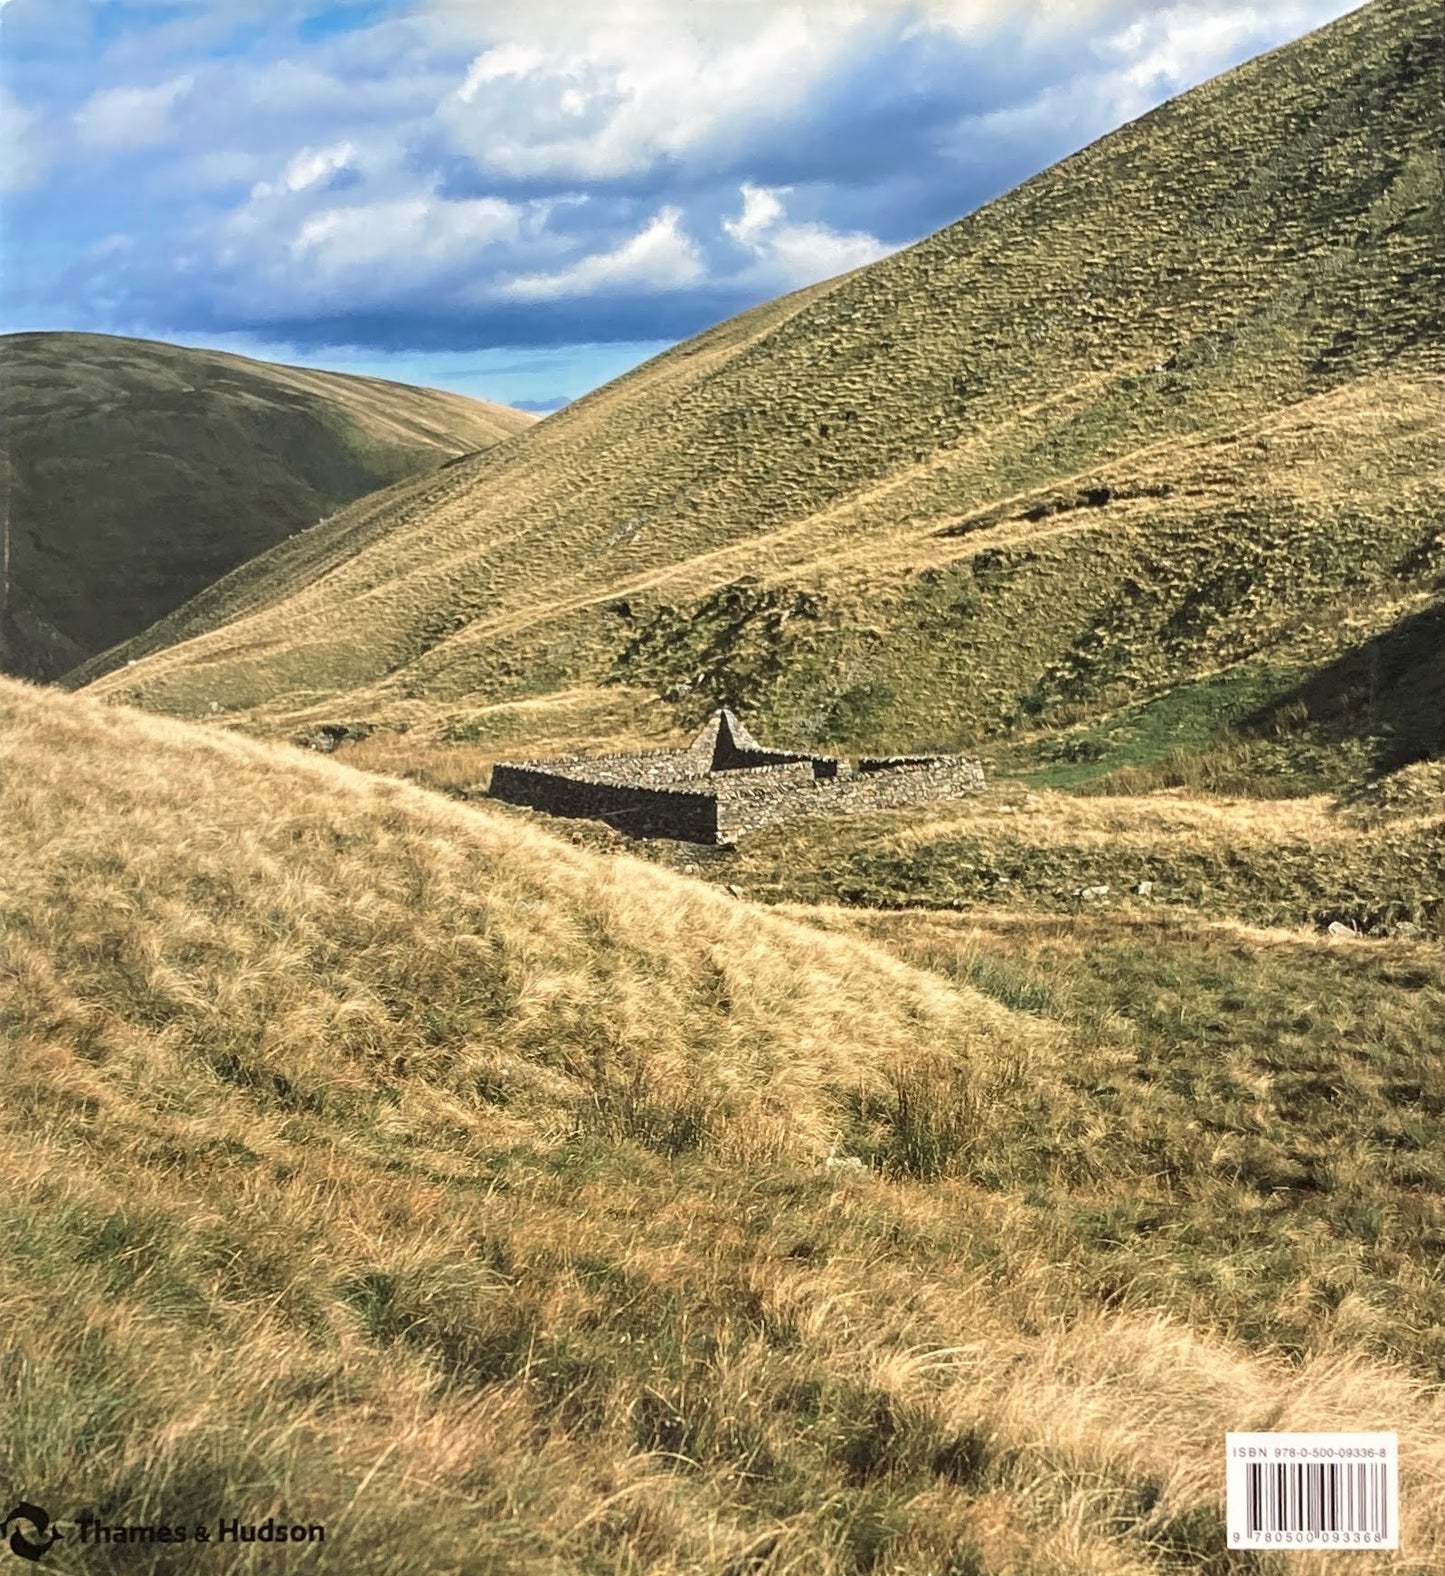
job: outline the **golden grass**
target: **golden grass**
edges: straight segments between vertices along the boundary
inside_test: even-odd
[[[963,1056],[997,1034],[996,1010],[983,999],[969,1002],[782,920],[761,919],[725,895],[631,861],[604,863],[495,813],[481,814],[289,749],[222,736],[196,756],[192,729],[89,706],[48,719],[45,696],[19,691],[23,714],[39,737],[12,740],[6,837],[45,852],[30,881],[64,880],[70,904],[52,909],[50,931],[21,930],[15,941],[42,978],[62,959],[87,970],[97,947],[119,948],[119,967],[141,1005],[157,994],[186,1018],[168,1029],[182,1059],[203,1044],[210,1059],[239,1061],[233,1077],[264,1080],[283,1068],[297,1100],[350,1105],[393,1086],[398,1066],[461,1095],[488,1077],[508,1086],[508,1122],[536,1102],[535,1120],[556,1124],[611,1098],[658,1102],[657,1120],[720,1098],[728,1126],[770,1142],[828,1148],[839,1092],[877,1086],[880,1069],[915,1046],[914,1014],[925,1014],[940,1042]],[[449,1024],[430,1025],[431,999],[459,993],[464,976],[476,1009]],[[107,754],[117,757],[129,739],[135,756],[124,776],[108,780]],[[191,832],[180,827],[201,803],[215,807]],[[128,840],[117,847],[114,817],[124,816]],[[111,816],[87,814],[108,800]]]
[[[1296,1262],[1261,1280],[1250,1252],[1237,1253],[1235,1293],[1199,1282],[1162,1247],[1122,1295],[1081,1223],[1092,1209],[1202,1188],[1189,1122],[1159,1094],[1133,1114],[1089,1091],[1130,1064],[1119,1035],[1018,1005],[942,966],[939,941],[877,917],[869,936],[828,933],[811,914],[772,914],[633,859],[603,859],[517,822],[286,749],[7,683],[0,691],[0,1002],[7,1079],[0,1184],[3,1475],[56,1513],[121,1523],[273,1514],[328,1524],[328,1541],[287,1563],[332,1572],[878,1573],[882,1576],[1225,1570],[1219,1543],[1223,1430],[1265,1426],[1398,1428],[1406,1456],[1405,1549],[1397,1556],[1294,1558],[1290,1570],[1428,1572],[1445,1556],[1445,1407],[1410,1321],[1429,1296],[1427,1254],[1409,1240],[1368,1262],[1300,1217]],[[1322,1313],[1310,1277],[1357,1259],[1354,1297]],[[192,1569],[192,1550],[126,1549],[125,1569]],[[272,1554],[212,1548],[217,1571],[269,1570]],[[1180,1220],[1181,1241],[1209,1216],[1206,1190]],[[1043,965],[1081,990],[1089,975],[1055,957]],[[827,1165],[830,1150],[866,1158],[861,1169]],[[1248,1185],[1215,1196],[1248,1212]]]
[[[469,795],[485,790],[495,761],[527,755],[546,757],[579,752],[645,751],[684,745],[692,735],[679,730],[671,713],[646,692],[619,685],[603,688],[586,686],[531,700],[476,707],[440,707],[424,701],[400,702],[378,715],[374,732],[340,744],[341,758],[355,768],[405,777],[431,789]],[[265,724],[250,718],[234,726],[264,734]]]

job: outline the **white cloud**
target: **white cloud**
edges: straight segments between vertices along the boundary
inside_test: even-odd
[[[1077,32],[1113,14],[1124,14],[1152,8],[1153,0],[913,0],[905,8],[915,14],[923,28],[947,30],[971,41],[988,37],[1006,29],[1031,40]]]
[[[541,49],[519,44],[506,44],[486,51],[473,61],[464,82],[457,91],[457,97],[464,102],[471,102],[484,85],[510,77],[526,77],[547,65],[547,57]]]
[[[162,143],[170,136],[172,109],[194,87],[195,79],[190,75],[182,75],[150,88],[125,87],[102,90],[92,95],[75,114],[75,127],[79,140],[84,146],[108,152],[129,152]]]
[[[442,266],[473,258],[482,249],[518,237],[520,212],[511,204],[495,197],[448,203],[429,195],[414,195],[389,201],[326,209],[306,219],[289,245],[290,256],[331,275],[364,273],[382,264],[403,265],[411,276],[424,275]]]
[[[496,197],[450,202],[429,191],[397,193],[367,201],[308,208],[309,188],[297,194],[283,192],[250,201],[229,215],[217,231],[195,231],[190,240],[205,269],[216,278],[211,290],[226,310],[249,317],[273,315],[279,308],[288,315],[377,309],[433,291],[436,301],[453,302],[475,275],[496,274],[524,233],[525,210]]]
[[[0,86],[0,148],[5,149],[0,164],[0,192],[17,193],[31,188],[38,184],[46,170],[47,159],[39,138],[37,117]]]
[[[722,220],[722,231],[754,255],[755,264],[746,277],[749,283],[779,289],[794,288],[858,268],[879,259],[889,251],[877,238],[864,232],[840,232],[820,223],[787,223],[783,199],[791,188],[766,188],[744,183],[740,189],[744,204],[738,218]]]
[[[781,219],[785,211],[778,190],[755,186],[745,182],[740,189],[744,200],[742,213],[736,219],[723,221],[723,230],[740,244],[749,247],[754,247],[761,236]]]
[[[349,167],[355,158],[356,150],[352,142],[345,142],[318,150],[304,149],[291,160],[283,176],[283,184],[288,191],[297,192]]]
[[[252,198],[261,199],[276,195],[298,193],[354,165],[358,151],[352,142],[347,141],[320,149],[304,148],[291,158],[277,183],[259,182],[252,189]]]
[[[1163,98],[1182,92],[1267,47],[1279,38],[1299,36],[1339,14],[1341,7],[1332,0],[1301,0],[1264,7],[1245,3],[1220,4],[1217,0],[1189,0],[1174,5],[1151,8],[1124,28],[1099,40],[1094,46],[1095,55],[1113,66],[1101,83],[1103,105],[1110,124],[1138,117]]]
[[[872,236],[863,232],[838,232],[820,224],[781,226],[768,240],[764,254],[778,283],[786,287],[798,287],[856,269],[878,260],[890,250]]]
[[[103,191],[82,245],[103,244],[62,287],[86,310],[107,292],[156,318],[298,324],[369,320],[377,336],[549,334],[578,323],[583,333],[686,332],[712,314],[864,265],[941,222],[1197,80],[1347,10],[1355,0],[620,0],[410,0],[401,14],[309,39],[280,28],[262,44],[226,57],[214,48],[217,8],[176,0],[200,33],[135,25],[83,75],[5,76],[25,103],[0,95],[0,180],[35,186],[49,158],[60,159],[68,215],[109,178],[93,150],[147,149],[132,252],[105,242],[113,221]]]
[[[610,178],[641,171],[662,160],[682,158],[797,110],[856,44],[868,21],[868,9],[858,4],[764,6],[749,0],[704,7],[664,6],[650,0],[617,0],[606,8],[583,4],[569,11],[561,27],[555,6],[486,9],[496,40],[474,58],[464,80],[439,111],[457,147],[487,169],[512,177]]]
[[[1122,118],[1132,118],[1156,101],[1161,91],[1171,92],[1213,75],[1229,60],[1237,58],[1253,34],[1260,29],[1260,18],[1253,7],[1175,6],[1134,22],[1095,45],[1095,54],[1120,63],[1115,68],[1112,98]]]
[[[519,275],[496,289],[497,298],[519,301],[539,301],[631,291],[666,291],[696,284],[704,278],[706,270],[698,246],[681,227],[681,210],[666,206],[643,230],[609,252],[594,254],[554,273]]]

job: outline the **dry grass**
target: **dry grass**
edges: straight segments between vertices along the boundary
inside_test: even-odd
[[[709,698],[741,700],[778,737],[906,746],[1050,732],[1244,659],[1336,662],[1346,601],[1374,617],[1434,596],[1440,488],[1436,7],[1388,0],[1145,119],[918,248],[728,322],[494,451],[371,498],[227,577],[96,688],[235,726],[210,730],[14,685],[0,687],[0,1022],[7,1075],[0,1160],[0,1476],[59,1515],[118,1523],[279,1516],[329,1527],[288,1568],[365,1575],[1139,1576],[1438,1571],[1444,1564],[1445,963],[1438,940],[1445,845],[1433,767],[1354,803],[996,793],[973,808],[778,828],[735,853],[639,850],[429,793],[469,794],[497,754],[667,742]],[[1405,1456],[1404,1545],[1399,1555],[1233,1556],[1222,1548],[1223,1433],[1230,1428],[1394,1428]],[[191,1570],[192,1549],[83,1552],[68,1542],[53,1568]],[[333,760],[249,739],[325,722],[379,724]],[[275,1567],[256,1546],[207,1554],[218,1573]],[[769,910],[686,876],[697,871],[794,908]],[[1322,939],[1330,918],[1356,921],[1376,939]]]
[[[1445,1107],[1445,957],[1436,943],[1364,941],[1164,913],[1099,912],[1082,918],[987,909],[971,915],[797,908],[810,922],[885,944],[901,958],[1058,1026],[1068,1037],[1066,1086],[1088,1094],[1071,1113],[1080,1124],[1065,1139],[1040,1129],[1033,1142],[1055,1144],[1060,1174],[1032,1188],[1032,1202],[1055,1226],[1055,1256],[1090,1264],[1098,1292],[1123,1306],[1161,1307],[1249,1339],[1303,1353],[1321,1338],[1320,1317],[1336,1319],[1335,1335],[1435,1376],[1445,1376],[1445,1342],[1430,1310],[1440,1297],[1441,1117]],[[995,1180],[1017,1184],[1020,1174],[994,1171]]]
[[[1076,913],[1084,909],[1150,914],[1162,909],[1267,925],[1327,927],[1337,922],[1366,935],[1445,933],[1445,809],[1426,769],[1408,774],[1423,791],[1410,795],[1403,784],[1397,814],[1380,814],[1367,796],[1353,809],[1325,796],[1292,799],[1194,798],[1179,790],[1137,795],[1072,795],[1005,782],[965,809],[946,804],[918,811],[878,813],[842,821],[797,821],[750,837],[734,853],[701,855],[708,875],[767,901],[971,909],[981,904]],[[699,858],[657,843],[648,856],[666,863]]]
[[[485,791],[495,761],[527,754],[543,757],[572,753],[605,742],[608,751],[641,751],[685,745],[691,736],[678,730],[673,715],[652,696],[623,685],[603,689],[588,686],[533,700],[466,708],[410,707],[408,720],[343,741],[339,749],[346,764],[359,769],[404,777],[434,790],[469,798]]]
[[[963,921],[879,917],[866,938],[845,914],[771,914],[632,859],[605,860],[520,824],[302,754],[7,684],[0,692],[0,923],[7,1088],[0,1167],[3,1476],[58,1513],[122,1523],[275,1514],[328,1524],[328,1542],[290,1555],[288,1568],[336,1572],[877,1573],[881,1576],[1283,1570],[1282,1561],[1221,1553],[1222,1434],[1227,1427],[1396,1427],[1406,1452],[1405,1547],[1399,1556],[1292,1558],[1290,1570],[1429,1572],[1445,1557],[1445,1411],[1428,1334],[1429,1227],[1442,1179],[1380,1182],[1403,1224],[1366,1250],[1332,1247],[1288,1182],[1260,1212],[1294,1248],[1232,1253],[1234,1288],[1201,1284],[1180,1246],[1208,1223],[1207,1147],[1179,1101],[1094,1087],[1144,1058],[1105,1010],[1051,1013],[958,961],[980,937],[910,929]],[[1092,1219],[1102,1208],[1166,1209],[1178,1200],[1155,1251],[1131,1249],[1122,1293]],[[1012,938],[1065,995],[1092,977],[1082,932]],[[84,1568],[192,1569],[193,1551],[131,1548]],[[273,1568],[255,1547],[207,1554],[217,1572]],[[1354,1294],[1321,1302],[1316,1282],[1354,1262]],[[1384,1015],[1387,1059],[1402,1060],[1409,1019]],[[1432,1100],[1439,1058],[1420,1047],[1419,1076]],[[855,1170],[820,1163],[833,1147],[868,1160]]]
[[[505,1120],[567,1126],[597,1109],[635,1102],[639,1121],[708,1123],[711,1100],[720,1124],[768,1143],[826,1150],[848,1094],[879,1087],[880,1069],[916,1045],[918,1013],[958,1057],[970,1055],[999,1028],[987,1001],[965,1003],[885,962],[780,920],[762,921],[727,896],[633,862],[603,862],[499,816],[479,815],[401,783],[366,777],[291,749],[223,737],[198,754],[192,729],[89,705],[49,717],[43,692],[14,691],[36,736],[13,743],[7,785],[12,867],[31,872],[14,904],[13,940],[39,988],[54,973],[103,971],[136,1013],[164,1013],[168,1040],[183,1063],[198,1052],[234,1082],[264,1084],[283,1071],[293,1104],[338,1116],[398,1088],[401,1073],[461,1098],[483,1086],[504,1090]],[[33,902],[46,881],[63,881],[67,898],[42,929]],[[130,740],[138,747],[123,776],[109,771]]]

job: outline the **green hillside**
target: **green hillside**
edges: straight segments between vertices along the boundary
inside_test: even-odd
[[[533,418],[505,407],[374,379],[272,365],[242,357],[140,340],[76,333],[25,333],[0,337],[0,480],[11,527],[8,587],[0,611],[0,668],[35,678],[53,678],[85,658],[137,633],[240,563],[364,494],[520,432]]]
[[[399,478],[248,560],[54,686],[0,680],[0,1463],[67,1528],[46,1569],[339,1576],[1425,1576],[1445,1570],[1445,256],[1445,15],[1437,0],[1384,0],[1184,96],[903,254],[740,315],[493,448]],[[505,755],[669,742],[725,701],[768,741],[870,754],[965,746],[986,759],[989,784],[967,799],[779,823],[726,848],[645,839],[484,798],[489,764]],[[1395,1430],[1402,1462],[1397,1550],[1229,1549],[1222,1436],[1229,1430]],[[216,1517],[326,1528],[306,1546],[80,1546],[77,1524],[214,1526]],[[234,399],[269,467],[318,445],[271,443],[302,396],[272,383]],[[179,371],[165,386],[187,454],[209,453],[186,421],[222,407]],[[364,443],[423,420],[375,395]]]
[[[1441,154],[1445,19],[1434,0],[1378,0],[1315,34],[1228,74],[1142,118],[912,249],[726,322],[572,406],[516,443],[356,506],[240,570],[161,633],[176,643],[99,682],[100,693],[183,714],[219,713],[257,732],[288,731],[307,722],[364,720],[496,749],[672,735],[724,700],[780,740],[902,750],[1036,739],[1244,671],[1251,700],[1212,717],[1185,703],[1196,746],[1316,695],[1338,664],[1439,598],[1445,489],[1445,257]],[[1426,732],[1379,748],[1406,759],[1430,750]],[[1126,768],[1168,752],[1164,741],[1101,763]]]

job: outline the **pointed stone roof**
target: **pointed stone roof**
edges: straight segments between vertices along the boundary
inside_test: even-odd
[[[689,747],[689,753],[706,762],[706,769],[710,771],[727,770],[743,752],[763,752],[767,749],[748,731],[730,709],[722,708],[716,711]]]

